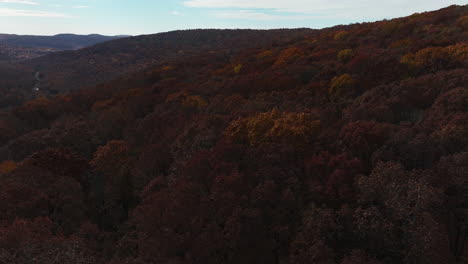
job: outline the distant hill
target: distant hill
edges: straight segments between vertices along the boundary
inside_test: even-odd
[[[61,50],[73,50],[82,48],[94,45],[103,42],[128,36],[105,36],[96,34],[86,35],[64,34],[60,34],[52,36],[45,36],[23,35],[16,35],[0,34],[0,43],[10,46],[20,47],[25,48],[45,48]]]
[[[74,50],[83,48],[107,41],[121,38],[127,36],[105,36],[96,34],[88,35],[62,34],[51,36],[18,35],[7,34],[0,34],[0,62],[10,62],[20,60],[32,59],[55,52],[67,50]]]

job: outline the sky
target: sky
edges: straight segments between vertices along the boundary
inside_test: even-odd
[[[40,35],[52,35],[62,33],[118,35],[135,35],[156,33],[182,29],[213,28],[252,28],[259,29],[307,27],[312,28],[322,28],[342,24],[373,21],[410,15],[414,13],[435,10],[455,4],[460,5],[468,5],[468,0],[0,0],[0,33]]]

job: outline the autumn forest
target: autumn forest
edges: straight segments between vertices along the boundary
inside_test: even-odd
[[[271,30],[191,30],[117,39],[79,50],[61,52],[0,66],[0,263],[126,264],[260,264],[384,264],[405,263],[444,264],[468,262],[468,56],[468,6],[452,6],[436,11],[416,14],[402,18],[321,29]],[[42,86],[33,89],[39,80]]]

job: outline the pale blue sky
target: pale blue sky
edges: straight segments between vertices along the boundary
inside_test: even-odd
[[[155,33],[181,29],[206,28],[256,28],[260,29],[308,27],[313,28],[321,28],[341,24],[372,21],[409,15],[413,13],[434,10],[454,4],[463,5],[468,4],[468,0],[0,0],[0,33],[48,35],[63,33],[89,34],[94,33],[111,35],[124,34],[134,35]]]

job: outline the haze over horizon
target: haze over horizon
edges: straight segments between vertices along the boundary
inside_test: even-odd
[[[468,0],[416,0],[412,1],[396,0],[383,2],[367,0],[254,0],[227,0],[223,1],[213,0],[172,0],[164,1],[136,0],[132,1],[118,0],[70,0],[66,1],[54,0],[0,0],[0,33],[32,35],[54,35],[63,33],[82,34],[125,35],[134,35],[149,34],[176,30],[206,28],[239,29],[249,28],[262,29],[285,28],[322,28],[342,24],[368,22],[405,16],[420,12],[431,11],[453,5],[463,5],[468,4]]]

